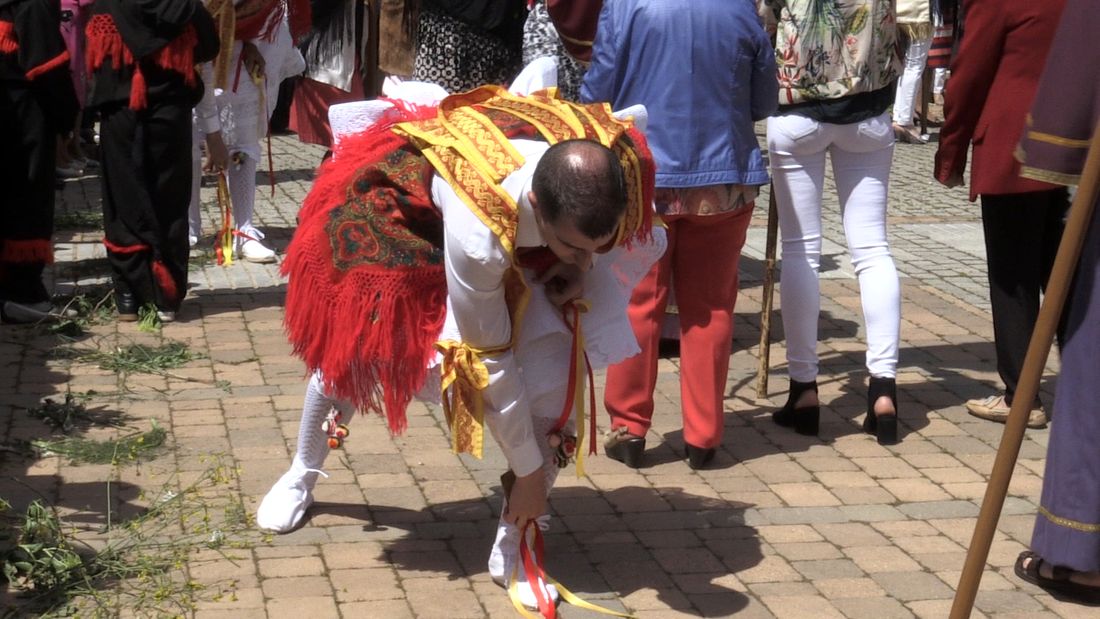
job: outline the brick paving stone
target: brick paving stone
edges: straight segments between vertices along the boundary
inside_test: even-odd
[[[833,578],[825,578],[813,579],[813,585],[828,599],[836,601],[851,598],[876,598],[885,596],[885,592],[873,579],[865,577],[837,577]]]
[[[933,574],[915,571],[885,571],[871,574],[871,578],[893,598],[904,601],[953,598],[954,590]]]

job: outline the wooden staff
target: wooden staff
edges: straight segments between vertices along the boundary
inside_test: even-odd
[[[1100,131],[1095,128],[1076,196],[1071,207],[1064,232],[1028,348],[1019,381],[961,575],[950,614],[951,619],[965,619],[970,615],[1025,431],[1026,421],[1037,394],[1040,381],[1090,222],[1095,204],[1100,193]]]
[[[775,273],[778,220],[774,184],[769,187],[769,207],[767,227],[760,325],[759,360],[756,398],[762,399],[767,397],[770,359],[770,328],[773,299]]]

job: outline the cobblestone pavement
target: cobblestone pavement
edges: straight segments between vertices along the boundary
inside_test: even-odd
[[[655,418],[644,468],[632,470],[602,456],[588,460],[589,478],[563,473],[550,501],[555,517],[547,537],[548,572],[587,599],[646,618],[690,616],[798,617],[947,617],[1003,426],[968,417],[962,403],[1000,387],[995,373],[979,212],[962,189],[945,190],[930,179],[935,145],[897,145],[891,189],[891,239],[903,280],[903,342],[898,380],[903,441],[885,448],[859,430],[866,406],[860,299],[844,244],[835,197],[828,200],[821,322],[821,438],[802,437],[773,425],[769,413],[787,398],[782,333],[776,313],[769,400],[755,399],[766,209],[758,209],[745,254],[728,391],[725,438],[712,469],[692,472],[682,458],[676,357],[662,359]],[[250,511],[290,461],[305,382],[302,364],[292,356],[281,326],[285,284],[274,265],[215,266],[207,253],[195,252],[188,299],[177,321],[156,334],[140,333],[134,324],[100,323],[76,344],[106,348],[163,338],[178,341],[205,355],[166,375],[119,374],[50,353],[66,342],[37,328],[0,326],[0,438],[6,443],[48,436],[50,429],[26,414],[42,397],[92,393],[90,402],[138,421],[156,419],[169,431],[169,451],[144,464],[77,465],[58,457],[5,459],[0,493],[19,509],[38,494],[49,499],[91,539],[102,538],[102,525],[149,504],[161,484],[193,477],[220,453],[239,469],[227,492]],[[194,617],[398,617],[447,618],[514,616],[506,594],[490,581],[485,567],[500,501],[502,458],[490,440],[484,461],[451,455],[440,411],[417,403],[409,411],[409,432],[391,440],[379,418],[357,419],[344,450],[331,456],[307,524],[289,535],[253,538],[228,561],[210,550],[196,551],[188,563],[190,580],[211,585],[235,581],[235,595],[200,601]],[[1040,489],[1048,430],[1029,430],[1024,443],[974,611],[976,617],[1086,617],[1088,609],[1061,603],[1012,575],[1012,562],[1029,540]],[[285,250],[321,151],[286,136],[274,139],[274,196],[266,172],[259,174],[258,218],[275,248]],[[105,282],[100,231],[61,229],[53,276],[58,294],[72,294]],[[98,180],[66,181],[57,208],[63,223],[99,208]],[[208,245],[216,217],[213,188],[203,191]],[[1056,361],[1051,360],[1042,394],[1049,404]],[[565,618],[595,617],[591,612],[563,605]]]

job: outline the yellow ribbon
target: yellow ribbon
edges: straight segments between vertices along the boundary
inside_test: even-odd
[[[228,188],[226,171],[222,170],[217,174],[217,197],[222,217],[222,226],[217,235],[216,250],[218,265],[227,266],[233,264],[233,229],[231,224],[232,210],[231,196]]]
[[[443,355],[441,383],[443,409],[451,431],[452,448],[455,453],[469,453],[480,459],[482,455],[483,442],[484,404],[481,391],[489,386],[489,372],[479,356],[493,351],[484,351],[454,340],[444,340],[436,343],[436,347]]]
[[[538,575],[527,574],[528,583],[532,586],[539,586],[538,582],[531,584],[533,578],[537,580],[544,580],[546,584],[555,586],[561,598],[567,603],[580,608],[602,614],[629,619],[634,619],[634,615],[609,609],[584,600],[572,592],[559,582],[543,573]],[[533,614],[523,605],[518,592],[518,582],[520,562],[516,562],[508,589],[509,597],[514,607],[520,615],[526,619],[546,619],[540,614]],[[529,536],[525,534],[520,543],[530,546]],[[556,612],[552,612],[552,616],[557,616]],[[534,555],[538,561],[538,556]]]

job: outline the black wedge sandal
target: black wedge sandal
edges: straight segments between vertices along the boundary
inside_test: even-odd
[[[803,393],[810,391],[817,393],[818,389],[816,381],[802,382],[790,380],[789,395],[787,402],[780,410],[773,412],[773,421],[781,426],[794,428],[797,433],[810,436],[816,436],[819,430],[820,404],[800,408],[796,408],[796,404]]]
[[[878,443],[884,445],[892,445],[898,442],[896,379],[892,378],[883,378],[871,377],[868,389],[867,403],[867,414],[863,423],[863,431],[875,435]],[[894,413],[876,414],[874,408],[875,403],[882,396],[889,397],[894,407]]]

